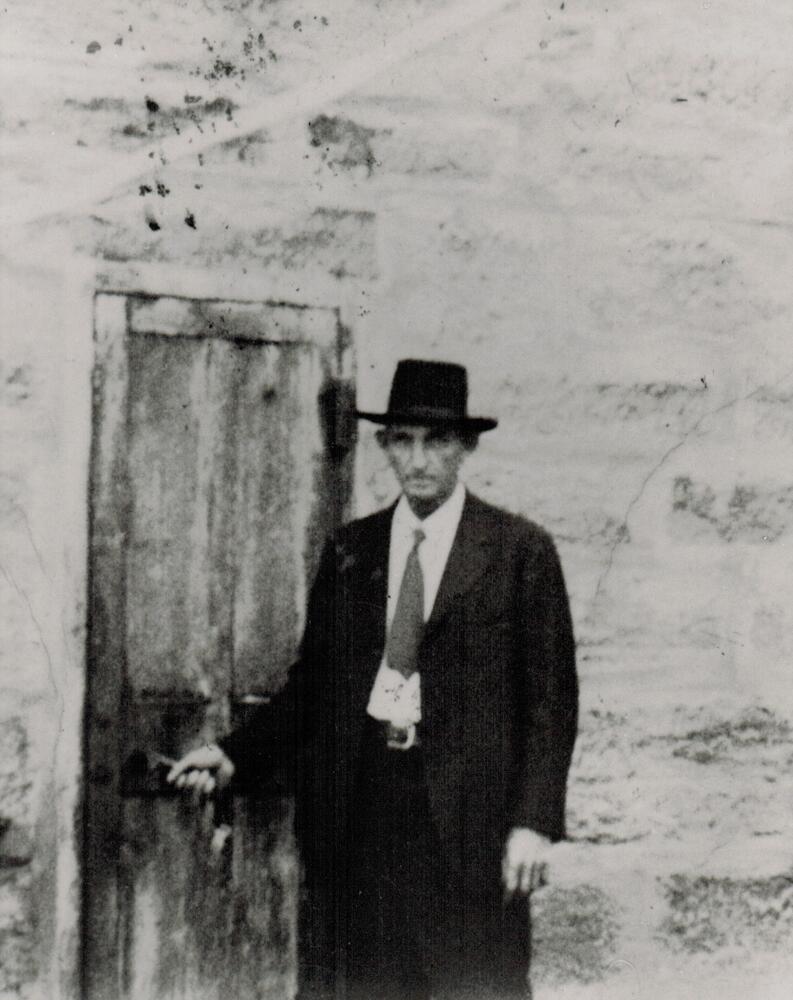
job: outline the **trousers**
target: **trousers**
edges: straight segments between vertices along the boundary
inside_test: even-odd
[[[530,941],[528,905],[523,898],[505,903],[498,883],[489,894],[471,895],[464,883],[458,845],[440,841],[432,818],[420,746],[406,751],[387,749],[381,728],[372,724],[367,731],[358,786],[356,817],[351,833],[346,899],[340,936],[344,990],[335,992],[352,1000],[426,1000],[432,997],[487,997],[522,1000],[528,996],[527,979]]]

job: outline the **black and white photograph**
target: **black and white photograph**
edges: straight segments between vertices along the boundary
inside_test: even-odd
[[[313,7],[304,0],[9,0],[0,22],[0,1000],[789,1000],[793,993],[793,68],[793,5],[716,0],[344,0]]]

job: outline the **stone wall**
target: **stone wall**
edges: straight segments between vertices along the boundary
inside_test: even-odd
[[[460,360],[472,370],[472,410],[501,417],[470,462],[469,481],[484,496],[544,523],[557,538],[569,583],[578,637],[584,711],[570,790],[570,842],[557,849],[552,886],[536,899],[534,979],[537,997],[788,996],[791,932],[791,617],[789,591],[793,502],[788,474],[793,370],[788,347],[793,210],[787,148],[792,8],[776,0],[756,15],[737,0],[716,3],[568,0],[547,5],[417,0],[401,5],[345,0],[317,12],[293,1],[93,4],[35,1],[3,13],[3,229],[0,397],[0,714],[0,997],[76,996],[80,764],[93,291],[98,287],[290,301],[338,306],[356,341],[359,403],[366,410],[383,405],[395,359],[409,355]],[[358,457],[357,508],[362,514],[391,497],[394,489],[369,428],[363,427]]]

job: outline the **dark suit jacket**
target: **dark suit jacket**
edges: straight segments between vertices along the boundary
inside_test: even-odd
[[[439,833],[462,868],[463,883],[475,892],[497,887],[505,833],[514,826],[527,826],[556,841],[564,836],[565,787],[577,725],[577,689],[573,632],[561,568],[551,537],[536,524],[492,506],[469,494],[420,650],[422,690],[421,737],[431,809]],[[359,754],[368,698],[384,650],[391,508],[346,525],[326,547],[310,597],[301,656],[283,693],[245,729],[224,742],[243,784],[255,785],[274,768],[296,782],[298,826],[306,869],[316,871],[324,885],[344,881]]]

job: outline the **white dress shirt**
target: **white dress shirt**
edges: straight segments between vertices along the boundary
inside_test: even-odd
[[[395,613],[403,575],[408,557],[415,543],[415,532],[420,529],[425,536],[417,550],[423,578],[424,604],[424,621],[429,619],[460,521],[465,500],[465,489],[459,482],[450,497],[435,511],[422,521],[412,511],[404,494],[399,500],[392,519],[389,549],[387,612],[387,628],[390,628]],[[402,726],[418,723],[421,718],[420,674],[417,670],[407,680],[400,672],[389,668],[385,654],[375,679],[367,708],[368,714],[376,719]]]

